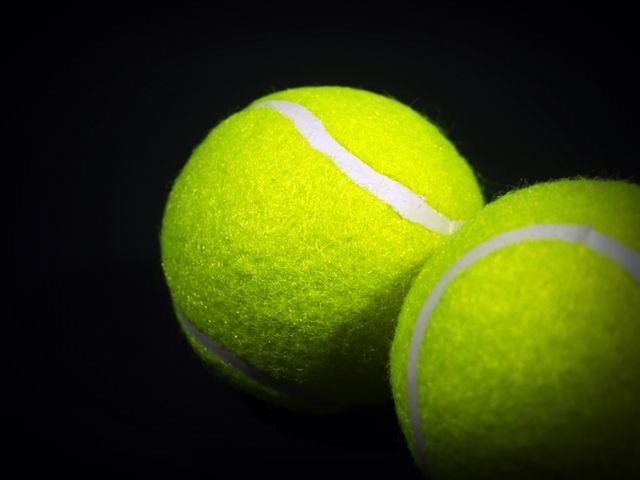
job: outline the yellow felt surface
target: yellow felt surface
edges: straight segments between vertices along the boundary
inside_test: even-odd
[[[528,241],[493,252],[462,272],[449,286],[431,317],[423,340],[418,371],[420,410],[431,469],[441,478],[570,478],[579,471],[580,478],[599,478],[610,473],[619,478],[631,478],[639,472],[636,460],[640,452],[640,348],[640,284],[626,271],[610,259],[582,245],[556,241]],[[536,223],[587,224],[640,252],[640,187],[622,182],[592,181],[560,181],[535,186],[506,195],[489,206],[463,229],[432,259],[431,268],[419,274],[403,306],[391,354],[392,385],[399,418],[412,451],[415,445],[408,419],[406,377],[410,339],[417,314],[437,280],[462,254],[499,233]]]
[[[163,266],[173,300],[200,330],[255,367],[276,378],[291,381],[334,406],[385,401],[390,395],[386,370],[390,342],[402,300],[415,273],[445,238],[399,216],[392,208],[352,182],[328,157],[310,147],[288,118],[273,109],[261,108],[241,111],[216,127],[196,150],[175,183],[166,207],[161,239]],[[382,119],[386,111],[393,120],[401,110],[406,130],[426,128],[422,118],[406,114],[406,108],[386,99],[377,106],[378,97],[371,94],[344,97],[342,90],[318,90],[307,100],[288,95],[283,98],[299,101],[330,127],[330,134],[363,132]],[[450,146],[451,170],[421,173],[422,194],[449,182],[474,192],[461,193],[447,212],[462,219],[482,206],[480,191],[465,163]],[[385,156],[405,140],[390,137],[379,129],[372,133],[363,152],[400,171],[399,162],[407,166],[415,182],[418,159]],[[286,406],[292,403],[284,394],[262,388],[215,359],[190,337],[195,348],[215,369],[256,394]],[[440,136],[434,129],[428,135]]]

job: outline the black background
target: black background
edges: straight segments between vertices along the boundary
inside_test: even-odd
[[[3,423],[10,431],[8,456],[21,472],[62,472],[72,476],[131,475],[231,476],[374,477],[419,478],[396,422],[392,405],[321,417],[293,414],[265,405],[213,378],[191,352],[175,322],[159,263],[158,236],[163,207],[172,182],[197,142],[219,121],[267,92],[294,86],[340,84],[389,94],[421,111],[441,126],[477,171],[488,200],[513,187],[559,177],[582,175],[638,179],[636,103],[636,30],[629,12],[574,11],[448,12],[426,7],[421,10],[312,4],[278,8],[248,6],[174,10],[169,8],[92,10],[35,7],[5,16],[5,78],[8,82],[5,120],[10,128],[4,165],[4,221],[9,238],[6,273],[10,286],[3,341],[8,383]]]

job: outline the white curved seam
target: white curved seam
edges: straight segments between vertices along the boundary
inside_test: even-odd
[[[414,192],[400,183],[376,171],[342,146],[331,136],[320,119],[300,104],[283,100],[271,100],[254,105],[253,108],[273,108],[291,120],[298,131],[312,147],[330,157],[336,166],[346,174],[352,181],[368,191],[389,205],[404,218],[435,232],[446,235],[450,235],[462,225],[462,221],[449,219],[429,205],[424,197]]]
[[[640,254],[634,250],[613,238],[593,230],[590,225],[538,224],[506,232],[493,237],[470,250],[448,269],[429,294],[418,315],[411,338],[407,374],[408,411],[416,452],[420,465],[424,472],[429,472],[429,461],[425,443],[425,437],[420,418],[417,378],[420,350],[429,320],[450,283],[463,271],[484,257],[507,246],[525,241],[538,240],[557,240],[581,244],[594,251],[608,257],[631,275],[640,284]]]
[[[253,366],[241,358],[235,355],[218,343],[207,336],[195,327],[180,308],[174,305],[174,309],[177,317],[180,323],[196,340],[205,349],[220,360],[240,372],[247,377],[262,386],[279,392],[310,405],[321,407],[328,403],[323,399],[306,391],[297,384],[284,380],[275,378]]]

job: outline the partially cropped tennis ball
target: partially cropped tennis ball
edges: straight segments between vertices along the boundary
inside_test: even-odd
[[[640,478],[640,186],[620,181],[565,180],[541,184],[509,193],[491,204],[458,231],[451,241],[430,260],[429,267],[418,275],[403,305],[391,353],[391,378],[398,416],[411,450],[418,464],[437,479]]]
[[[252,393],[277,404],[305,410],[331,410],[354,404],[381,402],[390,396],[386,366],[393,331],[403,298],[422,263],[460,224],[482,208],[482,196],[472,170],[442,133],[418,113],[393,99],[356,89],[335,87],[296,88],[268,95],[220,123],[195,150],[174,185],[167,204],[161,232],[162,263],[176,312],[193,349],[215,370]]]

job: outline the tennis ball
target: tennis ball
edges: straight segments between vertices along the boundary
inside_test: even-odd
[[[403,304],[391,352],[391,380],[397,414],[413,456],[425,472],[442,479],[640,478],[640,204],[640,186],[621,181],[576,179],[543,183],[509,193],[492,203],[457,232],[416,278]]]
[[[397,316],[411,281],[426,258],[466,219],[474,215],[482,206],[482,196],[471,168],[437,128],[414,110],[390,98],[358,89],[339,87],[308,87],[276,92],[260,99],[218,124],[195,150],[172,187],[166,206],[161,232],[162,265],[178,319],[193,348],[212,369],[240,387],[272,403],[300,410],[329,411],[357,404],[382,402],[390,397],[386,363]]]

